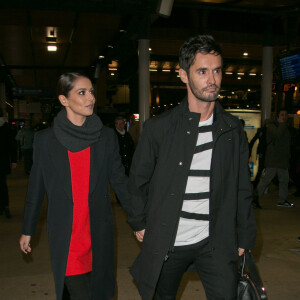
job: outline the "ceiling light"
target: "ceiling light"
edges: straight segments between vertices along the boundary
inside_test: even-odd
[[[232,75],[234,73],[230,72],[225,72],[226,75]]]
[[[109,48],[113,48],[113,46],[111,45],[106,46]]]
[[[150,53],[152,50],[152,48],[149,48]]]
[[[110,71],[116,71],[118,69],[116,68],[109,68]]]
[[[168,69],[162,69],[162,72],[170,72],[172,70]]]
[[[99,55],[98,57],[99,59],[103,59],[106,58],[102,55]]]
[[[248,52],[244,52],[243,55],[244,56],[248,56]]]
[[[114,73],[110,73],[111,76],[114,76],[116,74]]]
[[[157,69],[149,69],[149,71],[153,72],[157,72]]]
[[[256,73],[249,73],[249,76],[256,76]]]
[[[242,75],[243,77],[244,73],[242,72],[238,72],[237,75]]]
[[[48,45],[47,47],[48,51],[52,52],[57,51],[57,46],[52,46]]]
[[[242,77],[237,77],[238,80],[242,79],[240,78]]]

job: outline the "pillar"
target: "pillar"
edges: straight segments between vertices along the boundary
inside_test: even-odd
[[[149,48],[149,39],[140,39],[138,45],[138,50],[139,72],[139,103],[140,131],[141,133],[143,124],[149,117],[149,96],[150,84],[149,63],[150,59]]]

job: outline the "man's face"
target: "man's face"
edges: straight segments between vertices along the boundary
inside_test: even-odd
[[[116,130],[117,128],[120,132],[121,131],[124,129],[125,124],[124,120],[116,120],[115,123]]]
[[[206,54],[198,53],[195,58],[194,64],[190,66],[189,75],[183,70],[181,68],[180,74],[182,81],[187,84],[188,93],[200,101],[211,102],[216,100],[218,96],[220,90],[222,77],[222,59],[220,55],[210,54]]]
[[[287,111],[283,111],[285,110],[281,111],[280,111],[277,119],[279,123],[283,123],[287,122],[288,118],[288,114]]]

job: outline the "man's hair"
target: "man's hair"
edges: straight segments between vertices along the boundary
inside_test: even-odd
[[[288,113],[288,110],[286,108],[282,108],[278,110],[276,116],[278,119],[280,112],[285,111]]]
[[[115,121],[121,120],[125,122],[124,118],[125,119],[123,116],[117,116],[114,120],[115,124],[117,122]]]
[[[207,54],[211,53],[209,54],[221,55],[222,57],[222,51],[220,46],[211,35],[198,35],[196,36],[191,38],[184,43],[181,47],[179,53],[179,63],[180,67],[186,71],[188,75],[191,64],[192,66],[198,53]]]

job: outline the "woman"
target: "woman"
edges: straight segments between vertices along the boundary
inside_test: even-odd
[[[114,297],[115,289],[115,282],[113,269],[113,219],[111,205],[109,197],[109,184],[111,184],[125,210],[129,213],[129,195],[127,189],[127,180],[118,150],[118,142],[114,130],[103,126],[102,122],[93,112],[95,100],[93,87],[91,81],[85,76],[75,73],[66,73],[59,78],[57,89],[58,98],[63,107],[54,120],[53,128],[49,128],[36,133],[34,144],[34,161],[29,180],[28,190],[26,198],[24,222],[20,242],[21,250],[25,253],[31,252],[30,241],[31,237],[35,232],[45,193],[48,197],[48,204],[47,231],[49,236],[50,254],[56,289],[57,299],[62,299],[64,284],[67,288],[71,299],[110,299]]]

